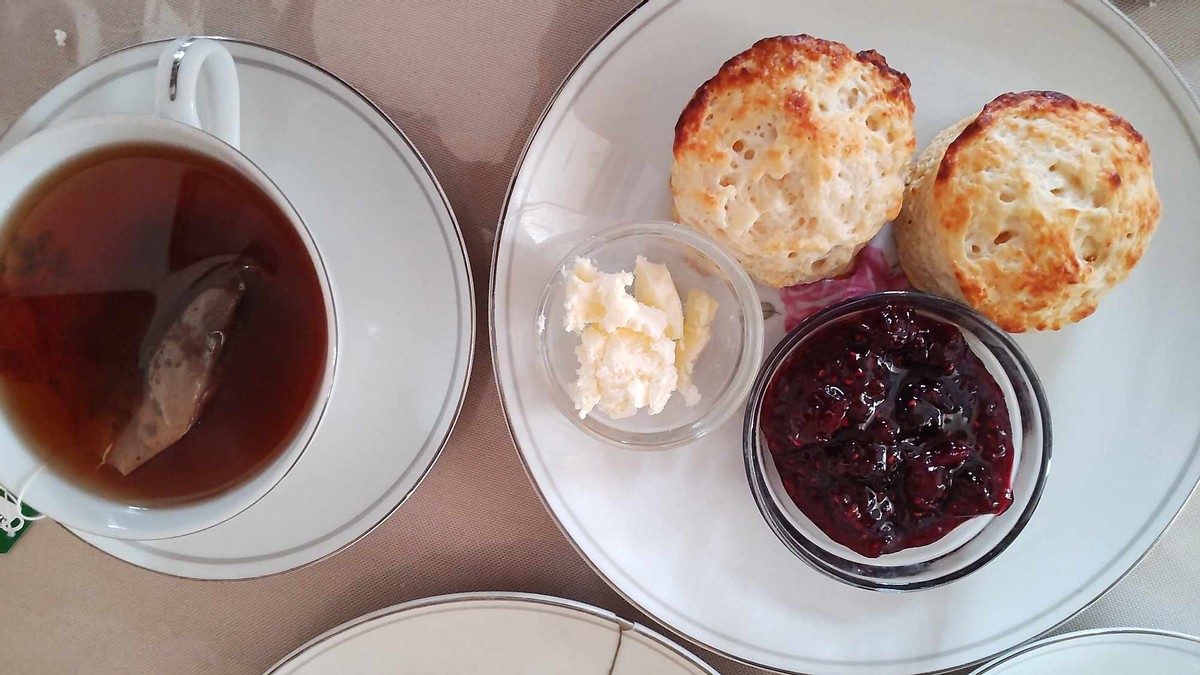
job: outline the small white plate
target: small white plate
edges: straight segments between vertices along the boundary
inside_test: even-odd
[[[1194,220],[1200,212],[1200,109],[1170,65],[1124,16],[1100,0],[652,0],[639,6],[600,41],[566,80],[530,139],[513,182],[497,236],[492,275],[491,323],[496,376],[514,438],[543,501],[568,537],[602,577],[642,611],[702,646],[749,663],[787,672],[857,674],[936,671],[979,662],[1048,630],[1086,606],[1122,577],[1162,534],[1200,478],[1200,360],[1194,356],[1200,327],[1200,240]],[[1141,264],[1103,302],[1095,316],[1061,331],[1017,337],[1045,385],[1053,418],[1054,456],[1041,502],[1027,527],[1004,554],[971,576],[938,589],[903,595],[866,592],[825,577],[786,550],[757,512],[742,464],[741,420],[733,419],[691,445],[654,453],[622,451],[591,438],[562,417],[537,370],[532,325],[545,282],[564,253],[587,236],[620,222],[669,218],[673,127],[689,97],[722,63],[764,36],[805,33],[845,42],[854,50],[876,49],[911,78],[920,144],[1004,92],[1051,88],[1114,108],[1148,138],[1164,208],[1163,221]],[[782,335],[784,320],[767,318],[767,353]],[[780,294],[762,288],[761,299],[779,308]]]
[[[133,564],[176,576],[213,579],[247,578],[286,571],[339,551],[370,531],[398,507],[428,472],[450,432],[464,397],[474,345],[474,301],[463,241],[443,193],[416,150],[386,116],[350,86],[312,64],[265,47],[232,40],[224,43],[237,61],[241,90],[243,152],[274,180],[304,219],[326,264],[332,286],[338,330],[338,365],[328,407],[312,441],[290,473],[266,497],[235,518],[197,534],[152,542],[121,541],[76,532],[85,541]],[[152,114],[154,69],[164,43],[149,43],[108,55],[69,77],[34,104],[0,140],[0,152],[37,130],[66,120],[106,113]]]
[[[271,675],[339,675],[343,673],[375,673],[461,675],[554,675],[565,673],[576,675],[716,675],[716,671],[672,642],[645,627],[623,620],[608,611],[580,603],[546,596],[516,593],[463,593],[413,601],[375,612],[332,629],[297,649],[267,672]]]
[[[1059,635],[1018,648],[973,672],[972,675],[1128,675],[1137,673],[1171,675],[1200,675],[1200,638],[1181,634],[1139,629],[1103,629]]]

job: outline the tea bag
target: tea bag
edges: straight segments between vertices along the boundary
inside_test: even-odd
[[[199,419],[217,384],[214,373],[236,311],[257,268],[243,259],[222,262],[207,271],[185,291],[181,300],[171,304],[177,311],[150,350],[144,369],[145,379],[141,403],[130,421],[105,453],[104,460],[126,476],[181,439]]]

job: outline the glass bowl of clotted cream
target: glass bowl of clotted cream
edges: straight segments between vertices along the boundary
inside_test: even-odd
[[[753,282],[736,260],[710,239],[685,226],[669,222],[637,222],[610,227],[586,239],[566,255],[548,281],[538,307],[535,324],[542,370],[558,409],[587,433],[613,444],[636,449],[663,449],[682,445],[717,428],[744,407],[762,357],[764,331],[761,304]]]

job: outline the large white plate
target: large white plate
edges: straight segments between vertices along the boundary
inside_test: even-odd
[[[1123,16],[1102,1],[1024,0],[752,0],[663,0],[646,3],[627,16],[587,55],[560,90],[532,137],[512,185],[497,240],[493,271],[491,319],[496,374],[513,436],[541,496],[565,533],[601,576],[639,608],[698,644],[749,663],[785,671],[820,673],[886,673],[943,670],[984,659],[1050,629],[1094,600],[1130,569],[1160,536],[1200,478],[1200,361],[1193,354],[1200,330],[1200,239],[1194,222],[1200,209],[1200,111],[1169,64]],[[967,579],[921,594],[878,594],[846,587],[812,570],[779,544],[756,510],[744,477],[738,419],[689,447],[655,453],[616,450],[586,436],[557,411],[535,369],[534,306],[557,260],[582,237],[617,222],[670,216],[669,174],[673,124],[690,95],[722,62],[764,36],[803,32],[834,39],[858,49],[876,49],[912,78],[920,142],[1006,91],[1055,89],[1112,107],[1132,121],[1153,148],[1156,179],[1165,205],[1162,225],[1142,263],[1090,319],[1061,331],[1019,337],[1047,387],[1054,423],[1054,459],[1040,507],[1026,529],[1004,555]],[[782,334],[782,321],[768,319],[768,349]]]
[[[577,675],[717,675],[711,668],[667,639],[642,626],[624,620],[607,611],[573,601],[521,593],[463,593],[413,601],[375,612],[332,629],[291,653],[269,671],[271,675],[339,675],[343,673],[375,673],[461,675],[553,675],[569,673]]]
[[[243,152],[274,180],[304,219],[325,262],[333,291],[339,339],[336,373],[328,406],[312,441],[284,480],[253,507],[223,524],[193,535],[154,542],[121,541],[77,532],[85,541],[133,564],[173,575],[200,578],[244,578],[281,572],[318,560],[351,544],[387,517],[421,481],[440,452],[459,411],[467,384],[474,342],[474,300],[462,238],[443,194],[418,153],[387,117],[348,85],[303,60],[257,45],[230,40],[225,44],[236,60],[241,86]],[[153,114],[153,73],[164,42],[136,46],[101,59],[62,82],[31,107],[0,140],[0,151],[41,128],[70,119],[104,113]]]
[[[1015,650],[974,671],[971,675],[1128,675],[1134,673],[1182,675],[1200,675],[1200,639],[1188,635],[1138,629],[1104,629],[1058,635]]]

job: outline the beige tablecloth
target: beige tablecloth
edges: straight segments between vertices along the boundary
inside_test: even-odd
[[[456,431],[428,479],[405,506],[365,539],[333,558],[304,569],[266,579],[236,582],[186,581],[144,571],[99,553],[51,522],[38,523],[10,554],[0,557],[0,671],[12,673],[257,673],[314,635],[364,613],[418,597],[470,590],[518,590],[556,595],[592,603],[652,626],[593,573],[558,531],[529,484],[504,424],[491,368],[486,319],[489,258],[500,205],[515,162],[531,128],[557,85],[587,48],[637,0],[0,0],[0,129],[8,125],[41,94],[80,65],[120,46],[183,34],[221,34],[271,44],[316,62],[364,91],[403,127],[426,157],[445,188],[463,228],[476,281],[479,339],[470,391]],[[1200,633],[1200,506],[1193,503],[1142,565],[1105,597],[1060,630],[1111,625],[1141,625]],[[1196,88],[1200,83],[1200,0],[1126,1],[1118,4],[1161,44]],[[702,651],[701,655],[724,673],[758,673]],[[56,45],[54,29],[66,30],[66,44]]]

